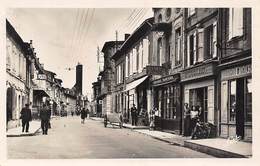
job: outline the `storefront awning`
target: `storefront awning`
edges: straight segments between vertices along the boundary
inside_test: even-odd
[[[143,77],[130,83],[126,85],[126,89],[123,91],[125,92],[135,88],[136,87],[146,80],[148,77],[149,76],[144,76],[146,77]]]
[[[48,93],[43,90],[39,89],[38,89],[34,89],[33,92],[36,96],[37,95],[44,97],[51,97],[47,94]]]

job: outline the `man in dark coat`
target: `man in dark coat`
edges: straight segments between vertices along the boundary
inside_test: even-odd
[[[29,104],[25,104],[25,105],[24,109],[23,107],[21,111],[22,127],[22,131],[23,133],[25,128],[26,132],[30,131],[29,130],[29,122],[32,120],[31,109],[29,109]]]
[[[81,118],[82,120],[81,122],[83,125],[86,117],[86,112],[84,107],[81,111]]]
[[[51,114],[51,112],[50,107],[45,104],[43,104],[43,108],[40,110],[41,126],[43,133],[43,135],[47,135],[48,134],[49,122]]]
[[[137,114],[138,116],[137,107],[136,109],[135,105],[134,103],[131,109],[131,115],[132,121],[132,125],[135,126],[137,125]]]

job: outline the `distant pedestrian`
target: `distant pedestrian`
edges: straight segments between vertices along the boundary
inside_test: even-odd
[[[82,108],[80,115],[81,113],[81,123],[84,124],[86,116],[86,111],[84,107],[83,110]]]
[[[29,123],[32,119],[31,110],[29,107],[29,104],[25,104],[25,105],[24,109],[23,107],[21,111],[22,127],[22,132],[24,132],[24,128],[26,132],[29,132]]]
[[[86,110],[86,118],[90,117],[89,116],[89,112],[90,114],[88,107]]]
[[[49,106],[45,103],[44,102],[43,107],[40,111],[41,125],[42,130],[43,134],[43,135],[47,135],[48,134],[49,122],[51,114],[51,111]]]
[[[153,130],[154,130],[155,126],[155,108],[151,110],[150,113],[150,128],[148,129]]]
[[[137,107],[136,109],[135,105],[134,103],[131,109],[131,114],[132,122],[132,126],[136,126],[137,124],[137,114],[138,116]]]

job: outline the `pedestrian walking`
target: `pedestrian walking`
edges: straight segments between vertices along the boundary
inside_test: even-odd
[[[86,118],[90,117],[89,116],[89,109],[87,107],[86,112]]]
[[[25,132],[29,132],[29,123],[32,119],[31,110],[29,107],[29,104],[25,104],[25,108],[24,106],[21,111],[22,127],[22,131],[23,133],[25,129]]]
[[[138,116],[137,107],[136,109],[135,105],[134,103],[131,109],[131,114],[132,122],[132,126],[136,126],[137,124],[137,114]]]
[[[83,110],[82,108],[80,115],[81,113],[81,123],[84,124],[86,116],[86,111],[84,107]]]
[[[42,130],[43,134],[43,135],[47,135],[48,134],[49,122],[51,114],[51,111],[49,106],[45,103],[44,102],[43,107],[40,111],[41,125]]]

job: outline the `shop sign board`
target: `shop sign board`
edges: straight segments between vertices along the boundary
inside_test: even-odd
[[[208,64],[206,65],[200,66],[193,68],[187,70],[182,72],[181,75],[181,81],[187,81],[191,80],[205,77],[209,76],[214,75],[215,71],[215,65],[213,64]]]
[[[175,75],[171,75],[166,77],[163,77],[159,79],[153,81],[152,84],[156,86],[157,85],[164,84],[172,82],[176,82],[179,81],[179,74]]]
[[[234,68],[223,70],[221,73],[221,80],[225,80],[232,79],[236,78],[243,77],[250,75],[252,73],[252,69],[251,64],[246,65],[240,66]]]

